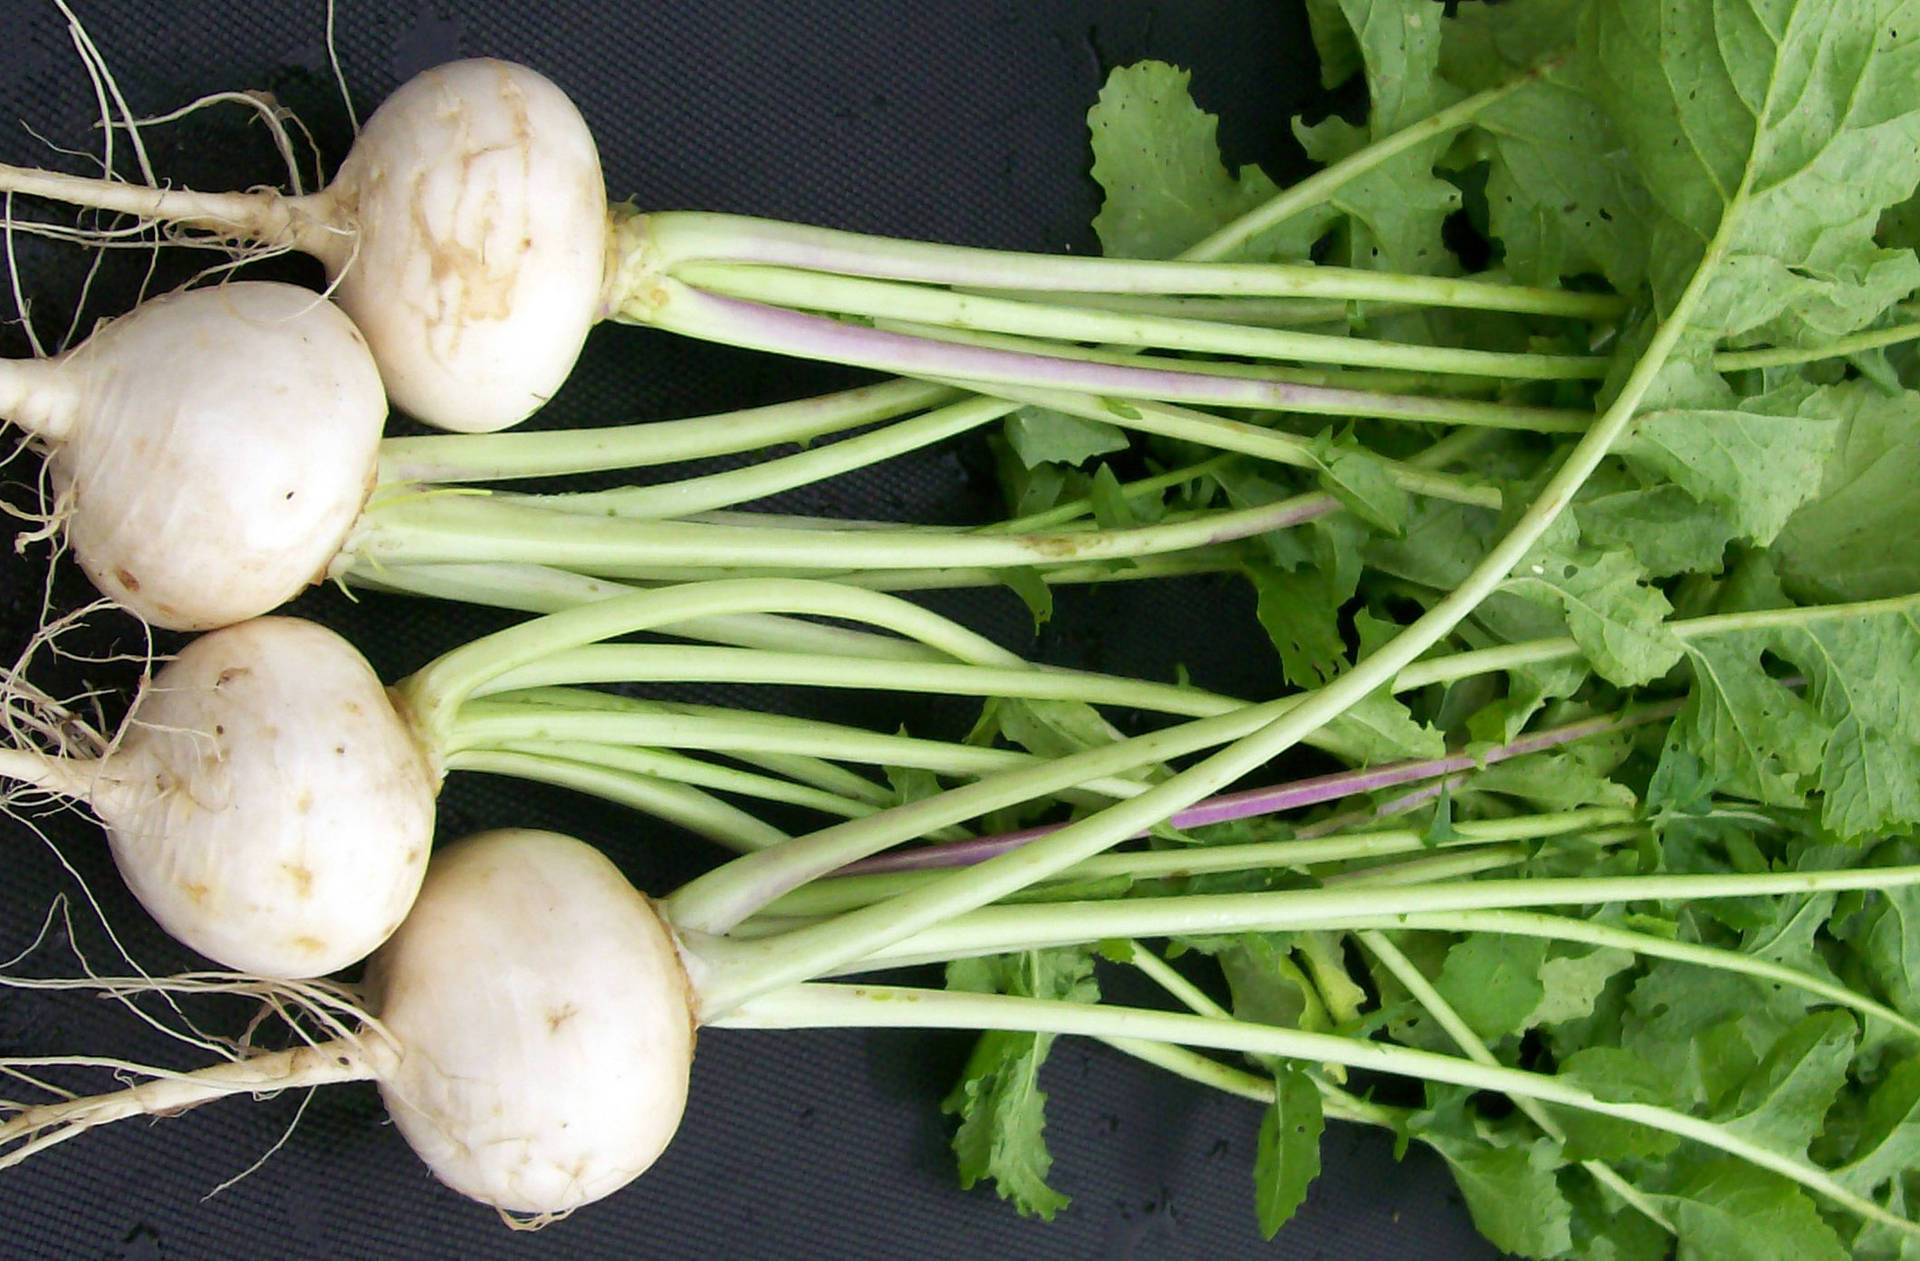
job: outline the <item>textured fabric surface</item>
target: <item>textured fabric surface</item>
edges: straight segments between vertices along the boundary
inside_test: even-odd
[[[1388,1137],[1336,1125],[1325,1142],[1326,1171],[1297,1221],[1271,1245],[1258,1237],[1250,1194],[1256,1107],[1190,1087],[1093,1044],[1061,1042],[1046,1073],[1055,1183],[1075,1200],[1053,1223],[1023,1220],[986,1190],[958,1191],[938,1103],[966,1057],[964,1035],[710,1033],[703,1035],[685,1129],[657,1168],[624,1193],[536,1234],[519,1234],[434,1182],[386,1122],[370,1086],[219,1105],[176,1118],[97,1131],[0,1175],[0,1254],[10,1258],[741,1257],[1373,1258],[1486,1256],[1438,1163],[1417,1151],[1396,1163]],[[1221,114],[1226,152],[1284,177],[1298,160],[1285,120],[1318,90],[1298,6],[1251,0],[940,0],[936,2],[712,0],[596,5],[576,0],[340,0],[336,46],[362,115],[407,74],[455,55],[505,55],[538,66],[574,95],[599,137],[610,191],[652,207],[739,211],[840,227],[999,247],[1088,253],[1097,191],[1086,175],[1085,114],[1108,67],[1150,55],[1192,67],[1199,101]],[[327,64],[323,5],[74,0],[132,112],[158,115],[215,89],[266,89],[307,122],[330,169],[351,134]],[[1254,636],[1247,596],[1224,581],[1068,595],[1041,638],[1009,595],[944,596],[934,602],[1012,646],[1057,660],[1167,677],[1182,663],[1203,683],[1252,695],[1273,689],[1276,663]],[[565,425],[677,416],[797,396],[859,380],[854,373],[704,347],[626,327],[596,331],[578,373],[536,425]],[[157,973],[195,966],[129,903],[91,826],[69,813],[35,819],[74,873],[22,825],[1,824],[9,857],[0,884],[0,957],[25,948],[56,898],[67,899],[78,944],[101,970],[123,970],[72,876],[84,878],[131,956]],[[0,0],[0,161],[86,166],[48,146],[99,152],[95,94],[51,0]],[[548,789],[456,778],[443,801],[442,836],[506,824],[566,829],[601,844],[641,887],[661,893],[715,858],[685,838]],[[977,521],[996,509],[991,471],[977,444],[955,443],[800,496],[792,508],[928,521]],[[185,1067],[196,1053],[88,995],[0,994],[0,1056],[89,1051]],[[494,613],[317,591],[295,607],[348,633],[390,679],[506,618]],[[145,255],[108,258],[89,291],[80,250],[21,238],[14,257],[43,342],[122,309],[150,265]],[[154,169],[173,183],[229,187],[283,179],[263,132],[230,105],[150,133]],[[19,555],[0,537],[0,661],[20,653],[40,616],[46,548]],[[937,731],[965,721],[961,706],[859,697],[860,716]],[[69,692],[131,685],[125,663],[51,662],[43,681]],[[123,620],[104,614],[71,645],[97,655],[140,644]],[[76,966],[62,928],[18,965],[25,972],[69,976]],[[84,579],[64,563],[50,597],[63,610],[90,598]],[[6,466],[9,502],[31,503],[32,458]],[[195,1009],[210,1033],[238,1030],[240,1010]],[[154,283],[173,284],[205,259],[166,256]],[[0,351],[26,354],[27,336],[13,322],[0,329]],[[265,270],[312,281],[312,269],[284,260]]]

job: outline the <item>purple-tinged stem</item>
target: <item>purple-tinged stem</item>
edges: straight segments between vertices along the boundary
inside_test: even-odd
[[[1413,760],[1326,774],[1277,785],[1216,796],[1171,816],[1168,823],[1177,828],[1198,827],[1298,809],[1419,780],[1444,777],[1669,717],[1679,710],[1680,701],[1667,701],[1623,714],[1590,719],[1527,735],[1507,744],[1477,753],[1461,752],[1434,759]],[[844,866],[836,875],[854,875],[967,866],[1010,851],[1061,829],[1065,824],[1047,824],[1001,834],[878,855]],[[1427,799],[1438,795],[1446,779],[1408,795]]]
[[[1143,398],[1182,403],[1233,406],[1331,416],[1384,418],[1413,422],[1474,425],[1540,432],[1581,432],[1592,422],[1589,414],[1574,410],[1512,405],[1457,398],[1416,396],[1084,360],[924,338],[736,298],[720,297],[664,277],[650,303],[629,303],[609,317],[751,349],[859,366],[918,378],[961,382],[990,392],[993,385],[1035,386],[1088,392],[1116,399]]]

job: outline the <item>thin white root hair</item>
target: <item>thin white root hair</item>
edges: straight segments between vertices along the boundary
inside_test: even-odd
[[[316,1088],[310,1087],[303,1092],[301,1099],[288,1123],[272,1145],[244,1169],[218,1184],[201,1197],[201,1204],[206,1202],[249,1177],[260,1169],[286,1145],[300,1124],[316,1092]]]
[[[133,116],[114,76],[92,39],[65,0],[54,0],[55,5],[67,20],[70,35],[94,85],[105,136],[105,151],[103,165],[110,177],[114,167],[112,143],[113,132],[112,113],[107,102],[109,97],[127,127],[130,143],[145,182],[151,186],[157,181]]]
[[[518,1232],[534,1232],[570,1217],[575,1210],[570,1209],[554,1212],[535,1214],[516,1214],[507,1210],[496,1208],[496,1212],[500,1220],[508,1229]]]
[[[33,497],[39,508],[29,508],[0,499],[0,510],[32,527],[17,534],[14,541],[14,552],[21,554],[42,543],[51,543],[55,560],[65,547],[65,523],[75,510],[72,489],[56,493],[52,488],[50,470],[42,462],[37,475]],[[4,467],[25,452],[39,452],[40,445],[37,439],[27,436],[21,438],[4,459],[0,459],[0,467]],[[52,580],[52,567],[50,563],[47,581],[50,587]]]
[[[34,939],[11,959],[0,964],[0,988],[57,990],[111,988],[103,997],[115,998],[140,1021],[165,1036],[211,1054],[232,1059],[231,1040],[209,1035],[197,1026],[171,993],[164,990],[130,957],[88,887],[62,855],[58,855],[63,867],[79,886],[119,958],[140,975],[138,983],[130,980],[101,982],[80,947],[74,933],[66,894],[56,895]],[[64,939],[86,980],[27,978],[5,974],[42,948],[52,936],[56,923],[64,930]],[[179,1028],[143,1008],[133,998],[140,993],[155,993],[179,1020]]]
[[[311,134],[290,108],[280,104],[272,93],[262,90],[225,90],[207,94],[164,114],[146,116],[126,124],[129,128],[148,127],[179,121],[203,110],[222,104],[238,104],[250,110],[267,127],[288,176],[290,193],[301,196],[307,191],[291,136],[286,124],[290,119],[311,144]]]
[[[43,651],[57,658],[81,660],[59,648],[60,637],[84,624],[92,615],[110,606],[109,601],[99,600],[61,615],[50,616],[50,606],[43,602],[41,623],[12,663],[0,668],[0,728],[13,748],[37,750],[51,757],[93,759],[104,756],[115,744],[103,731],[97,713],[98,691],[86,692],[71,700],[57,699],[31,680],[29,674],[34,658]],[[145,677],[150,668],[151,652],[136,658]],[[92,719],[82,715],[79,706],[91,702],[96,712]]]
[[[358,138],[361,128],[360,121],[340,61],[336,38],[336,23],[337,7],[336,0],[327,0],[325,8],[325,25],[324,40],[331,69],[354,136]]]
[[[0,1075],[51,1099],[0,1101],[0,1163],[2,1170],[97,1125],[137,1116],[164,1116],[234,1094],[268,1097],[288,1089],[307,1089],[331,1083],[375,1078],[396,1053],[392,1038],[350,987],[327,981],[284,981],[214,971],[170,976],[29,978],[0,975],[0,987],[49,991],[94,990],[152,1022],[132,999],[147,994],[245,996],[261,1006],[239,1039],[207,1039],[193,1043],[221,1061],[195,1070],[177,1070],[114,1057],[79,1055],[20,1056],[0,1059]],[[107,1073],[122,1088],[86,1096],[49,1079],[43,1070],[88,1070]],[[292,1047],[272,1051],[253,1045],[261,1026],[276,1022],[296,1040]],[[208,1194],[215,1194],[249,1174],[284,1144],[292,1126],[258,1161]],[[293,1124],[304,1114],[304,1099]]]
[[[19,323],[27,339],[34,358],[46,358],[46,352],[31,319],[31,303],[23,291],[17,258],[14,207],[14,194],[9,190],[0,206],[0,227],[4,227],[5,253],[10,286]]]

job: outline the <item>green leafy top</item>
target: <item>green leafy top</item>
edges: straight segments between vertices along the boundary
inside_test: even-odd
[[[1896,344],[1920,280],[1920,0],[1307,0],[1326,84],[1364,80],[1368,116],[1294,123],[1321,190],[1243,241],[1235,256],[1444,277],[1484,265],[1489,279],[1620,294],[1626,313],[1611,321],[1355,302],[1319,331],[1437,345],[1613,356],[1603,381],[1393,380],[1391,387],[1601,413],[1622,396],[1634,411],[1624,434],[1529,553],[1432,653],[1430,683],[1347,712],[1354,762],[1496,747],[1547,724],[1659,705],[1660,722],[1467,775],[1416,808],[1391,789],[1295,826],[1407,824],[1431,853],[1202,879],[1177,887],[1287,888],[1363,878],[1420,888],[1420,862],[1451,862],[1477,826],[1589,806],[1639,811],[1633,826],[1515,847],[1486,869],[1495,876],[1808,873],[1799,894],[1706,902],[1646,897],[1570,912],[1556,935],[1482,920],[1389,935],[1427,986],[1372,959],[1356,987],[1334,932],[1189,941],[1220,968],[1238,1016],[1461,1053],[1460,1036],[1502,1062],[1557,1073],[1608,1101],[1661,1104],[1908,1214],[1920,1189],[1920,1086],[1909,1033],[1834,991],[1920,1018],[1920,893],[1821,894],[1818,873],[1913,860],[1903,837],[1920,824],[1920,477],[1920,357]],[[1486,431],[1444,439],[1382,415],[1234,417],[1286,430],[1312,457],[1287,468],[1244,458],[1213,467],[1153,506],[1167,512],[1320,493],[1336,515],[1239,550],[1273,647],[1272,691],[1323,687],[1456,590],[1538,497],[1579,436]],[[1488,1237],[1519,1256],[1916,1256],[1912,1240],[1824,1211],[1804,1185],[1696,1142],[1580,1110],[1490,1111],[1464,1090],[1431,1087],[1424,1109],[1363,1114],[1439,1151]],[[1090,118],[1108,254],[1172,257],[1280,192],[1260,171],[1228,167],[1181,71],[1150,64],[1115,71]],[[1304,1194],[1303,1136],[1352,1103],[1322,1065],[1260,1065],[1277,1076],[1256,1182],[1259,1225],[1276,1229]],[[1027,471],[1052,461],[1062,488],[1098,477],[1072,465],[1119,450],[1115,433],[1019,434]],[[1407,469],[1469,474],[1503,501],[1430,495]],[[1131,435],[1154,468],[1192,464],[1193,448]],[[1038,1209],[1033,1149],[1006,1178]],[[1619,931],[1633,947],[1579,938],[1582,925]],[[1756,963],[1789,970],[1793,985],[1751,972]],[[1485,669],[1445,668],[1475,652]],[[1871,347],[1852,335],[1894,329]]]

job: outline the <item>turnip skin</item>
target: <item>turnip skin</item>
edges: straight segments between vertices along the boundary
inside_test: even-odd
[[[540,1216],[563,1213],[612,1193],[647,1169],[671,1140],[685,1106],[695,1026],[690,983],[673,937],[650,904],[605,857],[583,842],[550,833],[506,829],[472,836],[439,851],[405,923],[368,963],[368,1002],[399,1054],[377,1070],[383,1099],[400,1132],[439,1178],[455,1189],[507,1212]]]
[[[489,58],[436,66],[407,82],[373,113],[331,185],[303,209],[310,220],[340,225],[336,231],[303,233],[302,246],[320,255],[335,283],[334,296],[368,338],[395,406],[421,420],[448,429],[486,433],[516,424],[544,404],[568,376],[592,325],[600,318],[608,263],[609,213],[597,150],[584,119],[558,86],[532,69]]]
[[[105,325],[75,349],[48,361],[13,365],[28,381],[8,415],[44,441],[58,511],[76,558],[101,591],[152,624],[181,631],[220,627],[277,606],[325,576],[373,486],[387,407],[378,372],[360,333],[340,311],[300,287],[264,282],[237,282],[162,296]]]
[[[155,675],[134,706],[116,746],[102,759],[86,787],[127,885],[158,922],[180,941],[221,964],[254,975],[284,978],[322,976],[358,962],[389,937],[408,911],[426,869],[434,818],[436,774],[370,666],[345,640],[312,622],[277,617],[257,619],[199,637]]]

